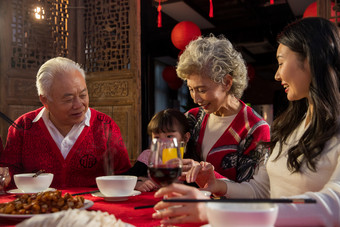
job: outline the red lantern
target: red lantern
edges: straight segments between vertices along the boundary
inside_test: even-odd
[[[171,82],[175,80],[177,77],[178,79],[177,75],[176,70],[174,66],[166,66],[163,71],[162,74],[163,79],[167,82]]]
[[[178,55],[178,60],[182,54],[184,51],[185,50],[181,50]]]
[[[173,29],[171,33],[171,40],[175,47],[181,50],[184,50],[187,44],[201,35],[201,31],[199,27],[195,24],[193,22],[187,21],[183,21],[179,23],[173,28]]]
[[[249,80],[250,81],[252,81],[255,77],[255,70],[253,66],[254,65],[248,64],[247,65],[247,69]]]
[[[176,90],[180,88],[182,86],[183,82],[180,78],[179,80],[178,80],[174,82],[168,83],[168,85],[171,89]]]
[[[310,17],[317,17],[317,2],[314,2],[312,3],[308,6],[304,12],[303,17],[303,18]],[[333,8],[334,8],[335,4],[334,2],[331,2],[331,17],[335,17],[335,12]],[[335,22],[335,19],[330,19],[330,21]],[[340,17],[340,14],[338,14],[338,17]]]
[[[177,75],[176,70],[174,66],[166,66],[163,71],[162,74],[163,79],[167,82],[169,87],[175,90],[181,87],[183,83],[183,82]]]

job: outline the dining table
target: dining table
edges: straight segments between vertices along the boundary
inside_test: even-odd
[[[136,207],[153,205],[160,201],[160,198],[155,198],[154,195],[155,192],[141,192],[140,194],[133,196],[126,197],[126,200],[120,201],[107,201],[102,197],[98,197],[93,193],[79,195],[84,197],[85,200],[89,200],[93,202],[93,205],[86,210],[93,211],[98,211],[107,212],[114,215],[118,219],[133,226],[140,227],[145,227],[160,226],[160,221],[152,218],[152,214],[156,211],[152,207],[140,209],[135,209]],[[12,218],[8,215],[10,217],[0,217],[0,226],[14,226],[19,223],[25,220],[21,218]],[[80,187],[82,188],[72,188],[60,189],[60,190],[64,196],[64,193],[68,193],[72,194],[86,192],[97,190],[97,188]],[[0,203],[10,202],[15,199],[19,195],[13,194],[6,194],[4,195],[0,195]],[[181,226],[185,227],[188,226],[192,227],[201,226],[207,223],[188,223],[186,224],[180,224],[175,226]]]

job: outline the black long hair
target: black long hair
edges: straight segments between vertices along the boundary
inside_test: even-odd
[[[299,172],[301,166],[304,162],[310,170],[317,171],[317,161],[327,141],[336,133],[339,128],[340,104],[340,40],[339,31],[336,25],[326,19],[314,17],[302,19],[294,22],[285,27],[283,31],[278,36],[278,43],[286,46],[291,50],[298,53],[303,62],[306,58],[310,66],[311,76],[311,81],[309,94],[313,107],[313,115],[309,126],[296,145],[292,146],[288,151],[287,168],[293,172]],[[297,128],[306,115],[308,108],[308,101],[305,97],[304,99],[290,102],[288,107],[273,123],[271,129],[271,142],[267,143],[272,150],[276,144],[281,146],[277,158],[282,154],[282,146],[293,130]]]

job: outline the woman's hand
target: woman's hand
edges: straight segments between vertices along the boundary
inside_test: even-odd
[[[159,186],[153,182],[153,181],[148,178],[144,177],[138,177],[138,179],[137,183],[135,187],[136,190],[143,192],[147,192],[155,190],[159,188]]]
[[[211,192],[216,195],[225,195],[227,191],[227,185],[223,182],[216,179],[214,171],[214,167],[211,163],[203,161],[199,163],[194,165],[191,169],[186,175],[186,181],[189,183],[196,182],[196,183],[199,187]]]
[[[158,219],[162,219],[161,222],[163,224],[168,224],[191,223],[198,223],[207,222],[207,218],[204,203],[169,203],[161,201],[156,204],[154,208],[157,212],[152,215],[153,218]],[[186,185],[174,183],[166,187],[161,188],[155,193],[155,197],[158,198],[166,197],[167,198],[192,199],[210,199],[205,196],[196,188]]]
[[[190,171],[192,167],[198,164],[200,164],[192,159],[183,159],[182,162],[183,166],[182,164],[182,173],[179,179],[180,180],[184,181],[186,180],[186,176],[189,171]]]

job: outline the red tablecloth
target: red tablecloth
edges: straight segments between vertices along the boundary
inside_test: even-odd
[[[153,208],[141,209],[135,210],[134,207],[139,206],[152,205],[157,203],[159,199],[154,198],[154,192],[146,192],[136,196],[130,197],[125,201],[120,201],[110,202],[104,201],[104,199],[99,197],[95,197],[90,194],[82,195],[85,199],[93,201],[94,205],[87,210],[98,210],[105,211],[111,214],[114,214],[117,219],[120,219],[125,222],[134,225],[138,227],[146,227],[157,226],[160,224],[159,221],[152,218]],[[64,193],[67,192],[71,193],[76,193],[97,190],[93,188],[69,188],[71,189],[60,190]],[[0,226],[13,226],[21,221],[5,218],[0,218]],[[16,198],[12,195],[4,195],[0,197],[0,203],[11,201]],[[200,226],[203,224],[187,224],[185,225],[178,225],[181,226]]]

